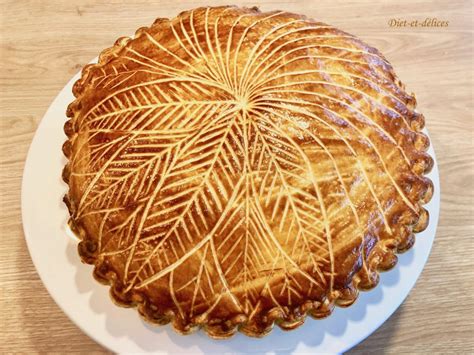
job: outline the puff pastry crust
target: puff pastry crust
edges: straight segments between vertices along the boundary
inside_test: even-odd
[[[72,90],[76,98],[68,107],[65,129],[68,139],[62,148],[69,161],[62,174],[70,189],[64,199],[70,211],[70,227],[81,239],[78,248],[82,261],[94,265],[94,277],[110,287],[111,298],[120,306],[135,306],[146,320],[159,324],[171,323],[183,335],[201,327],[214,338],[227,338],[239,330],[250,336],[264,336],[276,325],[289,330],[303,323],[306,315],[318,318],[328,316],[335,305],[349,306],[356,300],[359,290],[372,288],[378,283],[378,271],[392,268],[397,262],[396,254],[413,246],[415,234],[428,226],[428,212],[421,206],[432,197],[432,182],[424,176],[434,163],[426,152],[430,141],[421,131],[425,118],[415,110],[416,98],[407,92],[383,54],[350,34],[299,15],[279,11],[261,12],[256,8],[220,7],[185,11],[173,19],[157,19],[151,27],[138,29],[134,38],[120,38],[113,47],[102,51],[97,64],[87,65]]]

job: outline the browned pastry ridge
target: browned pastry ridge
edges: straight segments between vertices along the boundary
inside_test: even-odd
[[[62,149],[69,160],[62,176],[70,187],[65,200],[70,212],[70,228],[80,237],[79,253],[83,261],[94,266],[94,277],[110,287],[113,300],[121,306],[135,306],[146,320],[160,324],[171,322],[178,332],[186,333],[201,327],[213,338],[226,338],[238,330],[252,336],[265,336],[275,324],[290,330],[302,324],[307,314],[317,318],[328,316],[335,305],[350,306],[357,298],[358,290],[374,288],[378,281],[378,271],[392,268],[398,260],[395,254],[413,246],[415,233],[427,228],[428,212],[420,206],[432,198],[432,182],[424,176],[434,164],[426,152],[430,141],[421,131],[425,117],[415,111],[416,101],[406,90],[382,54],[350,34],[299,15],[278,11],[262,13],[257,8],[220,7],[189,10],[172,19],[159,19],[149,28],[140,28],[133,39],[123,37],[100,55],[98,64],[87,65],[72,90],[76,98],[68,107],[65,129],[68,139]]]

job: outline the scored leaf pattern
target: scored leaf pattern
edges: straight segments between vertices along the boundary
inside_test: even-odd
[[[402,205],[416,215],[419,209],[400,180],[411,168],[403,131],[411,131],[407,111],[408,95],[393,82],[386,59],[354,37],[326,25],[282,12],[264,14],[249,10],[207,8],[185,13],[171,21],[161,21],[121,48],[90,82],[94,89],[85,92],[71,164],[71,186],[79,186],[80,192],[73,218],[95,224],[93,235],[97,262],[113,265],[126,293],[145,293],[157,304],[168,304],[182,319],[229,314],[245,314],[250,319],[266,309],[277,307],[282,312],[309,299],[319,301],[339,287],[352,267],[337,268],[349,254],[360,253],[368,234],[392,235],[390,211]]]

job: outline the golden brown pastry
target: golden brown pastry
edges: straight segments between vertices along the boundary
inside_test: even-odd
[[[302,324],[307,314],[317,318],[329,315],[335,305],[348,306],[354,302],[360,289],[370,289],[378,283],[378,272],[396,265],[396,253],[408,249],[414,242],[414,234],[428,225],[428,213],[420,206],[431,198],[433,185],[424,175],[433,165],[426,151],[430,141],[421,131],[425,118],[415,111],[415,96],[408,94],[383,55],[355,37],[333,27],[302,16],[280,11],[262,13],[257,8],[219,7],[185,11],[173,19],[159,19],[149,28],[139,28],[134,39],[122,38],[100,55],[98,64],[87,65],[73,90],[76,100],[68,107],[65,129],[68,139],[63,148],[69,160],[63,175],[70,188],[65,200],[70,212],[70,227],[80,238],[79,253],[83,261],[94,265],[94,277],[109,286],[113,300],[123,306],[135,306],[146,320],[160,324],[171,322],[176,330],[185,334],[201,326],[214,338],[225,338],[239,330],[250,336],[264,336],[276,324],[287,330]]]

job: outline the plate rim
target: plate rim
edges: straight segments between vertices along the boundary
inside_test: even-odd
[[[62,120],[60,120],[60,130],[63,135],[63,141],[67,140],[62,128],[66,120],[65,109],[69,102],[60,102],[63,97],[71,96],[71,102],[73,98],[71,90],[73,83],[81,76],[79,71],[75,76],[73,76],[55,97],[46,111],[37,127],[33,138],[28,149],[23,170],[21,185],[21,212],[22,224],[24,236],[30,256],[41,281],[51,297],[66,316],[83,332],[99,344],[108,349],[114,351],[120,351],[107,341],[85,327],[76,319],[77,317],[65,306],[63,301],[46,278],[44,271],[40,268],[39,256],[34,251],[32,233],[27,225],[26,220],[28,220],[28,200],[29,196],[25,193],[29,188],[33,166],[34,149],[42,137],[44,127],[57,106],[64,107]],[[438,165],[433,145],[433,141],[425,128],[424,130],[430,139],[430,147],[428,151],[434,161],[433,169],[428,176],[432,180],[434,187],[434,192],[431,201],[427,204],[433,207],[429,208],[430,216],[430,221],[427,229],[433,234],[429,239],[429,244],[424,252],[425,256],[421,262],[422,265],[420,270],[411,281],[413,281],[407,292],[401,297],[397,299],[396,306],[390,309],[388,315],[381,317],[375,326],[356,341],[345,347],[341,347],[338,352],[344,352],[354,347],[359,344],[376,331],[381,325],[387,321],[406,299],[408,295],[414,287],[422,272],[429,258],[434,241],[439,220],[441,195],[439,173]],[[166,332],[173,332],[172,328],[166,325]],[[97,283],[96,287],[105,287]],[[383,286],[379,284],[375,288],[380,288]],[[397,262],[396,269],[401,266]],[[62,150],[57,154],[62,156]],[[416,242],[412,249],[416,248],[417,242]],[[417,240],[420,233],[416,234]],[[295,347],[294,353],[298,352]],[[396,254],[399,256],[404,254]]]

